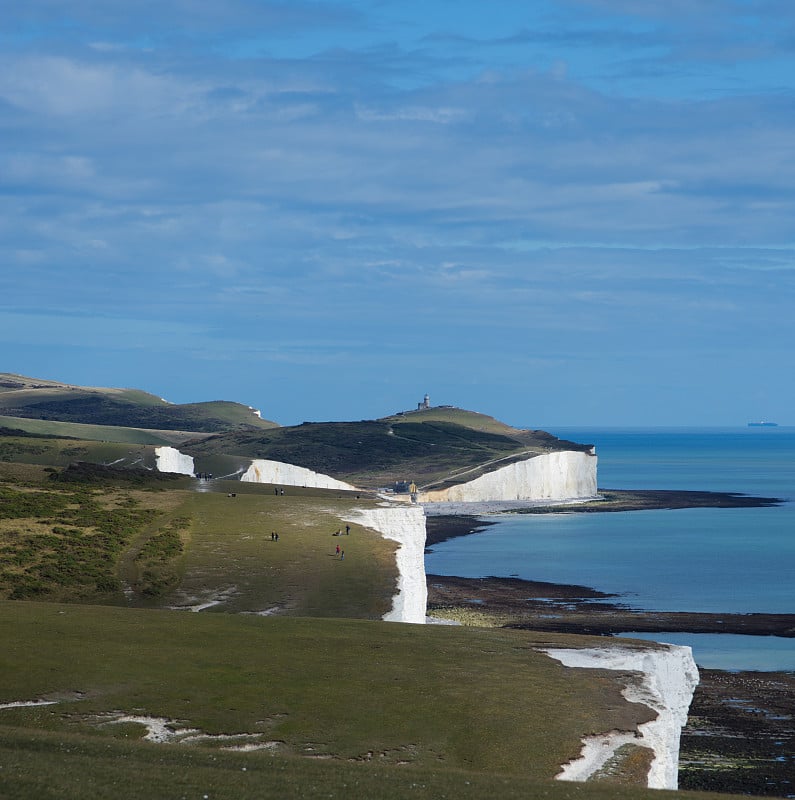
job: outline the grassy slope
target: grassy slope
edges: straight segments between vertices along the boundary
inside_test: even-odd
[[[103,480],[101,473],[81,476],[92,483],[53,482],[43,467],[0,463],[0,598],[25,597],[153,606],[186,605],[221,599],[218,610],[256,612],[279,610],[279,614],[379,618],[391,608],[391,599],[396,590],[395,544],[360,526],[351,525],[351,535],[338,538],[330,535],[345,524],[342,518],[353,506],[364,507],[373,501],[331,491],[290,489],[286,495],[275,496],[267,485],[214,482],[215,492],[197,492],[189,479],[164,480],[148,474],[120,471]],[[335,558],[336,542],[346,550],[345,562]],[[271,541],[271,531],[279,532],[279,542]]]
[[[177,446],[181,443],[196,438],[196,432],[153,430],[119,426],[100,425],[32,419],[20,417],[0,416],[0,424],[3,428],[21,430],[41,437],[65,437],[75,439],[136,444],[148,444],[162,446]]]
[[[589,671],[569,670],[533,649],[540,644],[589,644],[586,638],[544,636],[541,640],[525,632],[423,627],[350,620],[272,619],[28,603],[0,603],[0,633],[5,644],[0,656],[0,703],[36,698],[62,701],[53,706],[0,710],[0,793],[5,797],[76,797],[90,789],[92,797],[139,797],[151,793],[164,797],[187,789],[216,797],[315,796],[348,787],[345,797],[482,797],[497,791],[503,797],[526,797],[533,782],[548,780],[568,757],[579,751],[579,736],[596,729],[626,728],[647,717],[646,708],[624,704],[612,679]],[[136,714],[168,718],[210,734],[257,734],[258,741],[275,743],[271,752],[242,754],[196,751],[186,745],[135,745],[143,730],[139,725],[104,726],[97,715],[134,709]],[[552,797],[651,796],[644,792],[545,783],[537,792]]]
[[[182,562],[182,577],[178,590],[156,601],[162,605],[183,605],[221,599],[216,609],[225,612],[264,612],[319,617],[362,617],[379,620],[390,609],[397,582],[394,551],[397,546],[374,532],[352,524],[350,536],[335,537],[330,534],[346,525],[340,520],[353,506],[364,507],[373,503],[368,500],[353,501],[349,495],[320,490],[288,489],[285,495],[275,496],[269,486],[228,482],[215,493],[184,492],[180,513],[193,519],[189,547]],[[336,558],[335,547],[338,542],[345,551],[345,561]],[[278,542],[271,540],[271,531],[279,534]]]
[[[247,407],[237,403],[218,401],[179,405],[171,404],[156,396],[139,390],[127,389],[83,387],[4,373],[0,373],[0,413],[6,416],[108,426],[115,426],[184,431],[207,432],[243,427],[262,429],[276,427],[275,423],[260,419]]]

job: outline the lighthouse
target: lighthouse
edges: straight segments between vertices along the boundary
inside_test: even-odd
[[[430,399],[428,394],[426,393],[422,402],[418,403],[417,410],[430,409]]]

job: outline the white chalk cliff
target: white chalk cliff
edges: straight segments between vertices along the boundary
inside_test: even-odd
[[[597,494],[597,457],[593,452],[555,451],[512,463],[467,482],[437,490],[420,491],[417,498],[419,503],[450,502],[475,502],[521,500],[563,500],[591,498]]]
[[[306,468],[282,462],[262,459],[253,460],[249,467],[240,478],[241,481],[313,488],[323,488],[355,491],[356,487],[352,485]]]
[[[194,461],[192,457],[182,453],[175,448],[167,446],[155,448],[156,463],[158,471],[162,472],[183,474],[193,476],[194,474]]]
[[[593,452],[555,451],[512,463],[467,482],[459,483],[444,489],[420,491],[416,498],[419,503],[508,501],[520,500],[535,501],[553,501],[580,500],[595,497],[597,493],[597,457]],[[356,486],[304,467],[268,459],[255,459],[240,477],[241,481],[291,486],[358,491]],[[193,475],[195,471],[193,458],[172,447],[159,447],[155,449],[158,471]]]
[[[424,624],[426,620],[427,588],[424,559],[426,535],[425,516],[422,508],[417,506],[386,506],[378,508],[368,509],[356,508],[345,520],[376,530],[385,538],[396,541],[400,544],[395,557],[399,574],[396,593],[393,598],[393,608],[382,619],[388,621]]]
[[[545,650],[549,655],[569,667],[604,669],[636,672],[640,674],[640,681],[628,683],[623,693],[627,700],[649,706],[657,713],[656,719],[638,726],[638,734],[612,732],[585,738],[581,757],[564,766],[558,778],[562,780],[584,781],[600,769],[620,747],[626,744],[647,746],[655,755],[648,774],[648,788],[676,789],[678,785],[678,768],[681,728],[686,724],[689,706],[699,679],[698,672],[690,647],[666,645],[656,648],[633,649],[622,647],[590,649]]]

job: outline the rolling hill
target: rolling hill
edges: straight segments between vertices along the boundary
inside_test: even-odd
[[[147,392],[131,389],[85,387],[0,372],[0,422],[3,417],[167,431],[187,431],[199,433],[217,432],[241,428],[264,429],[278,427],[276,423],[261,419],[258,412],[242,404],[225,401],[216,401],[186,404],[173,404]]]

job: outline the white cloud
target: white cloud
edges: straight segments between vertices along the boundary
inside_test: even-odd
[[[182,93],[173,83],[140,68],[117,65],[91,64],[56,56],[31,56],[19,59],[5,58],[0,69],[0,96],[11,104],[28,111],[59,116],[67,116],[119,110],[140,112],[170,109],[183,102]]]
[[[429,122],[446,125],[467,120],[468,114],[465,109],[445,107],[432,108],[428,107],[405,107],[393,109],[388,111],[362,107],[356,107],[356,113],[358,118],[366,122],[412,121]]]

